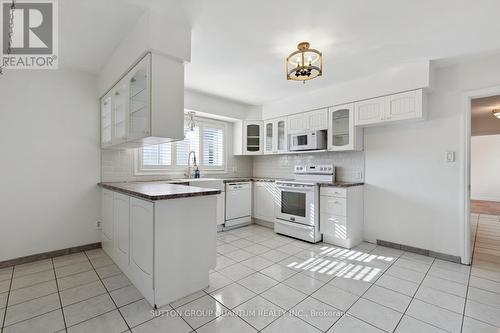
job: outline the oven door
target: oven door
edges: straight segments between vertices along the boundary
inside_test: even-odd
[[[315,225],[315,211],[317,207],[315,207],[315,193],[317,190],[317,186],[313,185],[297,184],[278,184],[279,194],[279,203],[277,207],[276,217],[281,220],[313,226]]]

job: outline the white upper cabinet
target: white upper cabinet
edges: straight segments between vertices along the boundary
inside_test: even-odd
[[[276,129],[275,129],[273,120],[269,120],[264,122],[264,154],[273,154],[274,152],[274,138],[276,135]]]
[[[354,104],[340,105],[342,106],[331,107],[329,110],[328,143],[328,149],[332,151],[363,150],[363,129],[354,126]]]
[[[261,121],[243,121],[240,123],[234,123],[234,155],[258,155],[263,153],[264,149],[264,123]]]
[[[288,149],[287,131],[286,118],[278,118],[274,119],[268,120],[264,122],[264,154],[274,154],[286,152]]]
[[[421,88],[417,90],[371,99],[354,103],[355,107],[355,126],[360,126],[376,124],[394,121],[413,119],[423,119],[425,115],[424,104],[424,99],[425,97]]]
[[[130,121],[129,130],[129,138],[132,140],[140,139],[142,137],[149,135],[150,127],[150,97],[149,99],[150,91],[150,65],[146,59],[133,69],[127,77],[127,81],[129,89],[129,117]]]
[[[355,124],[356,126],[372,124],[382,122],[385,114],[385,100],[384,96],[379,98],[376,98],[358,102],[354,103],[355,109]]]
[[[301,113],[300,114],[292,115],[288,117],[288,134],[296,134],[305,132],[309,131],[322,130],[326,130],[328,127],[328,109],[323,109]]]
[[[386,105],[385,107],[386,115],[385,120],[395,121],[397,120],[414,119],[423,118],[423,94],[422,90],[416,90],[414,91],[406,92],[388,96],[386,96],[385,101]]]
[[[129,70],[110,90],[101,100],[101,147],[106,148],[132,148],[184,139],[183,127],[184,111],[184,65],[180,62],[160,55],[148,53]]]
[[[108,146],[112,144],[112,100],[111,96],[113,92],[111,91],[101,99],[101,146],[104,147]]]
[[[289,151],[288,150],[288,142],[287,123],[286,118],[282,118],[278,119],[275,119],[274,122],[276,134],[275,135],[275,142],[274,146],[277,153],[281,153]]]
[[[307,115],[308,121],[308,130],[310,131],[321,130],[326,130],[328,127],[328,109],[320,109],[322,110],[318,110],[305,113]]]

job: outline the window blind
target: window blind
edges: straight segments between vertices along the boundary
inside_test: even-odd
[[[142,157],[142,161],[143,166],[148,167],[152,167],[167,166],[171,165],[172,161],[172,148],[170,143],[163,144],[150,146],[147,146],[142,149],[143,153]]]
[[[224,165],[224,132],[222,128],[211,127],[209,126],[205,126],[202,131],[203,153],[203,166],[210,167],[220,167]]]
[[[188,166],[188,156],[190,151],[195,151],[197,160],[197,163],[199,163],[200,155],[200,130],[199,126],[195,126],[194,130],[191,132],[187,126],[184,130],[185,135],[185,139],[181,141],[176,142],[176,166]],[[193,156],[190,164],[193,165]]]

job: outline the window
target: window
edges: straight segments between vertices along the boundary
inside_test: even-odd
[[[188,165],[188,156],[191,151],[195,151],[197,164],[201,170],[206,170],[221,171],[225,170],[225,161],[226,123],[202,118],[195,118],[197,125],[192,132],[187,127],[184,129],[185,139],[181,141],[145,147],[138,150],[136,173],[153,173],[175,171],[185,171]],[[192,155],[191,165],[194,165],[194,159]]]

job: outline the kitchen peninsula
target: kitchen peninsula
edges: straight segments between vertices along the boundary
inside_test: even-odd
[[[102,247],[152,306],[160,307],[209,286],[209,270],[215,267],[216,253],[216,206],[218,190],[160,182],[133,182],[129,183],[100,183],[102,190]]]

